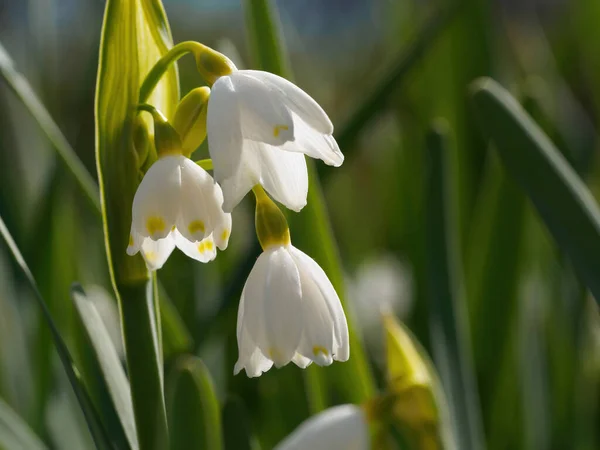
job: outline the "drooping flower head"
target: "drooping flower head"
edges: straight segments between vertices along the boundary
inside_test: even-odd
[[[149,269],[155,270],[161,267],[176,246],[190,257],[202,262],[207,262],[216,258],[216,248],[223,250],[227,247],[232,225],[230,214],[222,211],[223,195],[220,187],[206,171],[197,164],[181,154],[181,142],[176,132],[156,110],[151,109],[155,123],[155,139],[159,157],[145,174],[135,194],[132,209],[132,223],[127,253],[134,256],[140,249]]]
[[[333,136],[333,125],[325,112],[310,96],[292,83],[281,77],[267,72],[252,70],[236,70],[231,63],[232,72],[215,79],[208,105],[207,126],[209,149],[213,161],[215,179],[222,185],[224,196],[224,210],[230,212],[253,186],[259,184],[275,199],[294,211],[300,211],[306,203],[308,187],[308,179],[305,155],[323,160],[327,164],[340,167],[344,158]]]
[[[305,368],[312,362],[322,366],[330,365],[334,360],[345,361],[349,358],[349,343],[347,323],[338,295],[323,270],[314,260],[291,244],[285,219],[280,211],[263,192],[257,196],[257,233],[264,251],[259,257],[247,280],[243,290],[238,311],[237,334],[239,357],[234,369],[235,375],[244,369],[249,377],[259,376],[273,366],[281,367],[292,361],[301,368]]]

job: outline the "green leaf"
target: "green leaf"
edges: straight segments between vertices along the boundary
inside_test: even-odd
[[[185,356],[179,359],[169,382],[169,424],[171,433],[170,448],[174,450],[186,450],[192,448],[218,450],[223,449],[220,406],[214,390],[214,385],[208,369],[198,357]]]
[[[69,351],[54,322],[47,306],[38,289],[37,284],[22,255],[5,225],[0,217],[0,233],[3,239],[6,243],[14,260],[28,283],[40,307],[50,329],[52,338],[57,349],[58,355],[79,403],[94,441],[98,449],[109,449],[113,448],[110,442],[85,389],[82,384],[77,374]]]
[[[13,61],[0,42],[0,74],[10,88],[30,112],[50,141],[68,170],[72,174],[80,188],[92,205],[94,211],[100,211],[100,204],[97,185],[63,134],[33,90],[29,83],[21,73],[16,70]]]
[[[48,449],[29,427],[23,419],[16,413],[0,398],[0,448],[8,450],[44,450]]]
[[[496,82],[488,78],[476,80],[471,89],[471,96],[483,131],[494,143],[509,174],[513,176],[529,197],[562,251],[569,256],[578,274],[600,304],[600,277],[597,272],[600,265],[600,211],[590,192],[565,159],[548,138],[510,94]]]
[[[314,258],[322,267],[332,282],[344,306],[346,306],[343,285],[343,279],[339,255],[332,232],[323,195],[313,162],[307,160],[310,184],[307,204],[300,213],[289,217],[294,244]],[[306,374],[313,412],[317,412],[319,408],[333,403],[332,398],[328,399],[324,397],[326,391],[340,401],[361,403],[370,397],[374,391],[374,381],[365,357],[361,342],[354,330],[352,322],[348,316],[352,357],[343,364],[336,363],[331,366],[326,374],[322,368],[310,368]],[[260,67],[267,68],[275,74],[286,77],[291,77],[283,62],[285,58],[285,48],[278,39],[277,20],[279,16],[274,4],[269,0],[247,0],[244,4],[247,9],[247,23],[248,31],[255,41],[260,42],[261,48],[254,48],[256,58]],[[311,233],[298,233],[293,230],[311,230]],[[323,386],[327,379],[328,389]]]
[[[167,447],[168,438],[163,386],[162,338],[157,293],[141,256],[129,257],[125,251],[128,245],[133,197],[140,181],[139,170],[143,161],[138,160],[133,136],[140,85],[152,67],[172,45],[170,32],[165,13],[160,0],[107,0],[102,33],[96,96],[96,155],[103,209],[104,230],[111,277],[120,306],[138,440],[141,449],[163,449]],[[171,66],[146,102],[157,108],[168,118],[172,118],[179,95],[176,66]],[[145,123],[151,138],[153,127],[148,115],[142,115]]]
[[[464,295],[462,292],[456,223],[456,202],[453,197],[450,164],[450,150],[448,146],[448,127],[446,122],[438,121],[434,126],[428,137],[427,143],[429,158],[426,236],[427,271],[429,292],[430,325],[432,336],[433,355],[446,391],[458,446],[462,450],[483,448],[483,435],[475,381],[470,358],[469,327]]]
[[[138,449],[138,444],[132,405],[130,387],[119,357],[106,328],[93,302],[87,298],[86,294],[80,285],[74,285],[71,290],[72,297],[93,349],[111,398],[130,445],[131,449]]]
[[[248,413],[244,405],[240,399],[236,397],[231,397],[227,399],[222,411],[222,417],[224,441],[224,446],[225,450],[254,450],[258,448],[255,436],[252,434],[249,421]]]

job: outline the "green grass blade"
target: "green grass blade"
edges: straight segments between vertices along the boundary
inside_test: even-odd
[[[9,87],[18,97],[41,127],[69,171],[73,176],[84,194],[92,205],[94,211],[100,211],[100,201],[98,193],[98,188],[94,180],[42,103],[38,98],[30,85],[23,75],[16,69],[13,61],[0,42],[0,74]]]
[[[562,251],[568,255],[581,279],[591,291],[600,304],[600,277],[597,270],[600,265],[600,211],[590,192],[562,155],[512,96],[496,82],[488,78],[476,80],[472,87],[471,96],[483,130],[493,142],[508,172],[513,176],[528,195]]]
[[[317,261],[328,275],[345,307],[344,290],[340,259],[331,228],[322,192],[313,161],[307,160],[310,184],[309,183],[308,202],[301,212],[289,217],[293,242]],[[343,364],[333,364],[326,376],[322,369],[312,368],[307,377],[307,381],[311,395],[311,405],[315,406],[330,405],[332,401],[322,397],[327,391],[321,384],[328,378],[329,389],[339,401],[352,402],[362,402],[370,397],[374,390],[374,383],[360,341],[348,316],[352,356],[349,361]],[[285,48],[278,36],[277,24],[278,14],[274,4],[269,0],[247,0],[245,4],[248,19],[247,23],[248,31],[255,41],[260,43],[261,49],[254,49],[258,65],[278,75],[290,78],[291,74],[285,69]],[[311,232],[297,233],[293,231],[303,229]],[[319,377],[314,372],[323,372]]]
[[[93,302],[88,299],[81,285],[74,285],[71,290],[71,295],[92,347],[108,389],[112,401],[128,440],[131,449],[138,449],[138,444],[129,383],[116,350],[113,345],[108,332]]]
[[[186,450],[192,448],[219,450],[223,449],[223,443],[220,406],[214,390],[214,386],[209,371],[199,358],[184,355],[177,363],[169,383],[169,424],[171,433],[170,446],[171,450]]]
[[[289,73],[290,64],[286,53],[281,31],[279,20],[279,16],[274,9],[273,4],[273,0],[246,0],[243,2],[250,39],[254,68],[278,74]]]
[[[1,398],[0,401],[0,448],[11,450],[27,449],[28,450],[44,450],[48,449],[29,427],[24,420],[8,406]]]
[[[464,296],[461,290],[460,260],[458,252],[458,239],[456,227],[456,204],[452,191],[452,182],[449,178],[450,170],[450,157],[448,145],[448,128],[446,122],[438,122],[428,136],[427,144],[429,159],[427,217],[426,223],[427,249],[427,269],[430,305],[430,318],[434,359],[439,370],[449,401],[450,413],[458,445],[461,450],[478,450],[483,448],[483,435],[474,374],[473,375],[470,351],[468,320]]]
[[[1,218],[0,219],[0,233],[7,245],[13,258],[32,290],[50,329],[52,338],[56,347],[59,357],[85,417],[86,421],[95,443],[98,449],[112,449],[111,444],[84,387],[77,375],[69,351],[56,326],[45,302],[40,293],[35,280],[13,239]]]

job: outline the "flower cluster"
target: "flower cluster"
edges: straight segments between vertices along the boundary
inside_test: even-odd
[[[151,105],[142,104],[139,109],[152,114],[154,126],[154,146],[140,168],[148,167],[135,195],[132,208],[132,222],[127,253],[132,256],[140,252],[150,270],[160,269],[176,247],[195,260],[208,263],[227,247],[232,228],[231,212],[250,190],[256,196],[256,231],[263,250],[245,284],[239,305],[237,331],[239,358],[234,370],[236,374],[244,368],[249,377],[258,376],[273,366],[280,367],[292,362],[303,368],[314,362],[319,365],[330,365],[334,360],[345,361],[349,356],[349,343],[346,319],[338,295],[323,270],[314,260],[291,244],[289,228],[284,215],[270,197],[294,211],[299,211],[307,204],[308,176],[305,155],[320,159],[328,165],[340,166],[344,158],[333,136],[333,125],[325,112],[308,94],[287,80],[271,73],[252,70],[239,70],[224,56],[200,44],[184,43],[198,50],[195,55],[199,72],[211,87],[198,88],[182,99],[171,123]],[[206,137],[211,159],[194,162],[189,157]]]

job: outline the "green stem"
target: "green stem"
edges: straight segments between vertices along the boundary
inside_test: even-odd
[[[195,56],[209,48],[199,43],[192,41],[186,41],[178,44],[173,47],[161,58],[157,62],[150,71],[146,77],[140,88],[139,103],[145,103],[160,80],[163,75],[173,63],[183,56],[188,53],[193,53]]]
[[[133,284],[118,286],[123,328],[123,332],[135,418],[140,450],[154,449],[158,450],[168,448],[167,420],[163,390],[162,358],[159,350],[160,338],[158,327],[157,313],[154,297],[154,283],[153,278]]]

